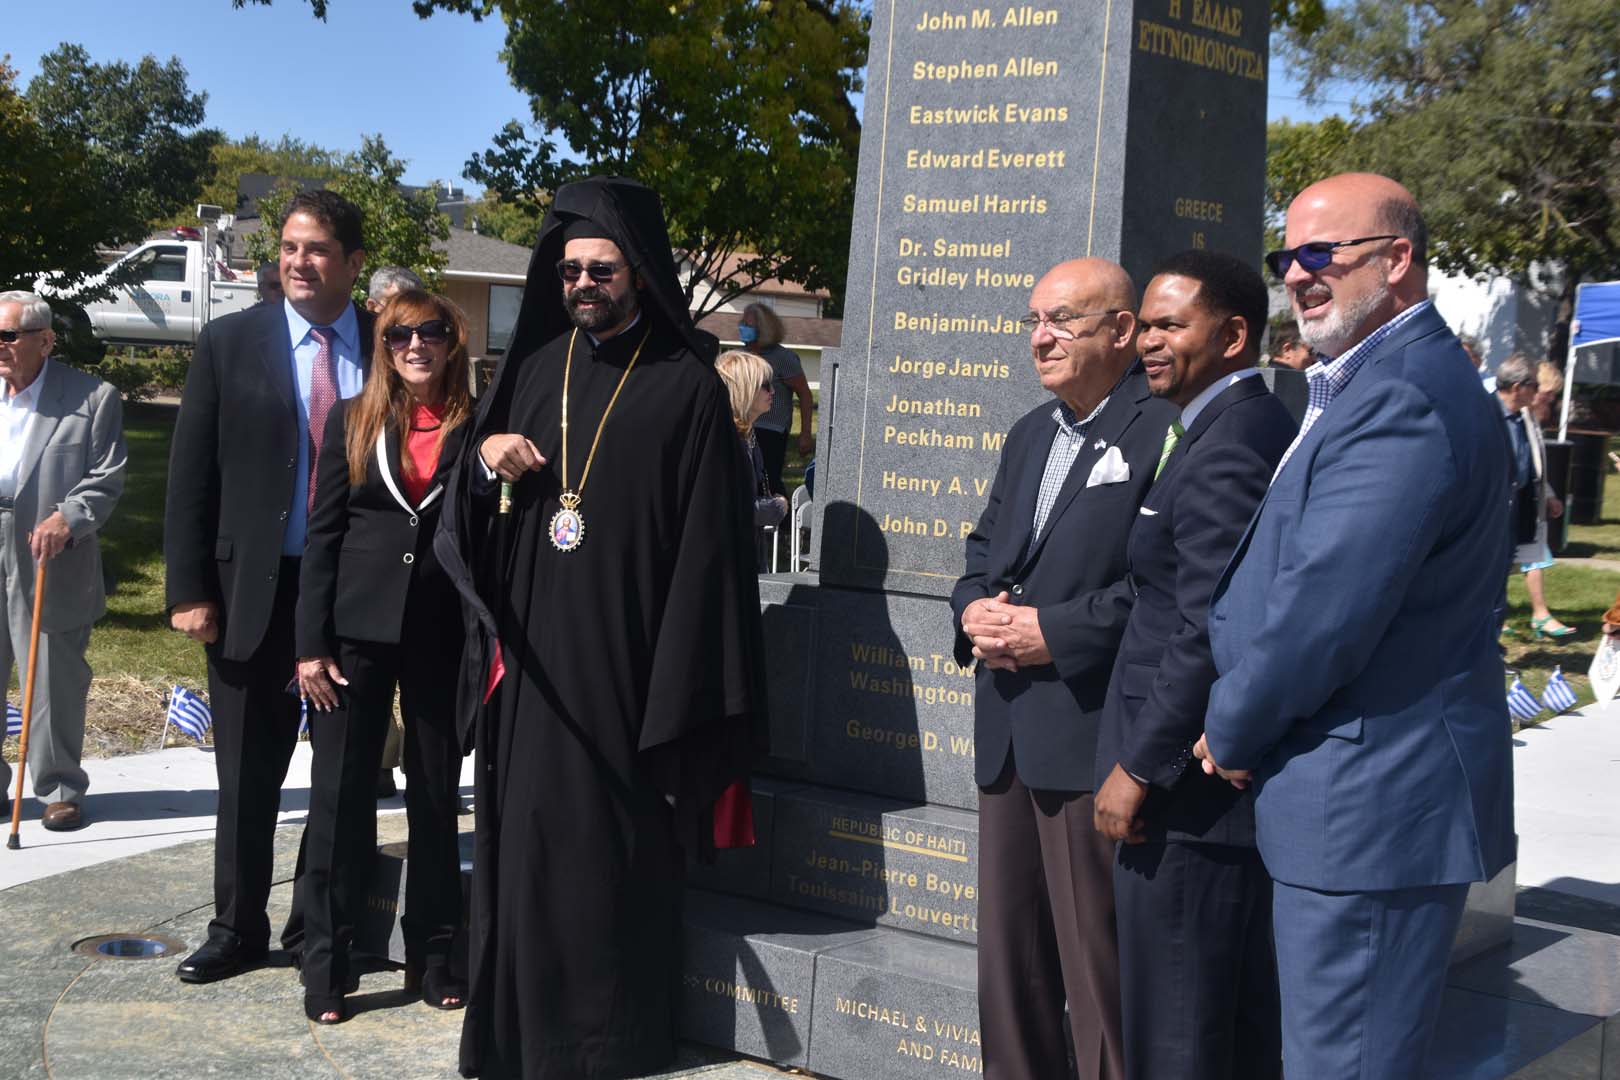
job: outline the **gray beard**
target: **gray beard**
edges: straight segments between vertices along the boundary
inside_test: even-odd
[[[1299,318],[1296,307],[1296,320],[1302,339],[1316,351],[1329,358],[1337,358],[1361,339],[1353,337],[1368,317],[1390,298],[1391,290],[1386,285],[1362,297],[1354,306],[1348,307],[1336,304],[1334,313],[1327,319],[1307,321]]]

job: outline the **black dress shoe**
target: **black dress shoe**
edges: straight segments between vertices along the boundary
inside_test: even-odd
[[[228,978],[263,962],[268,950],[262,946],[255,949],[244,944],[215,939],[210,940],[181,962],[177,969],[178,978],[189,983],[207,983]]]

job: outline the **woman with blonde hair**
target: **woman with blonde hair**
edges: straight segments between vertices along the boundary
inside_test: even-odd
[[[313,758],[302,878],[305,936],[301,962],[306,1016],[322,1025],[344,1021],[349,946],[376,850],[375,774],[398,686],[404,726],[409,865],[403,918],[408,990],[419,984],[423,1001],[437,1008],[459,1008],[466,996],[465,976],[450,964],[450,942],[462,920],[457,818],[461,752],[453,704],[463,640],[458,596],[431,547],[444,492],[444,471],[453,465],[471,410],[466,318],[453,302],[420,289],[405,289],[388,301],[376,319],[373,360],[362,394],[331,409],[318,462],[296,617],[297,683],[308,709]]]
[[[750,352],[734,350],[723,353],[717,358],[715,366],[728,390],[733,420],[749,465],[748,487],[756,529],[779,524],[788,513],[787,499],[773,491],[766,476],[764,460],[757,437],[756,422],[770,406],[773,394],[773,374],[771,366],[762,358]]]
[[[755,302],[746,306],[739,320],[739,337],[745,349],[766,360],[772,372],[773,399],[753,428],[763,456],[765,473],[771,490],[779,495],[787,495],[782,479],[788,435],[792,425],[793,397],[797,396],[800,425],[797,447],[802,457],[808,458],[814,449],[812,395],[798,355],[781,344],[784,334],[783,325],[778,315],[766,304]]]

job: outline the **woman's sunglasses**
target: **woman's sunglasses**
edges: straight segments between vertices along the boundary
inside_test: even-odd
[[[1285,277],[1292,263],[1297,261],[1304,270],[1314,272],[1322,269],[1332,262],[1334,251],[1340,248],[1359,245],[1378,241],[1399,239],[1399,235],[1387,234],[1333,242],[1327,241],[1314,241],[1291,248],[1275,250],[1264,255],[1266,264],[1279,279]]]
[[[557,265],[557,271],[564,282],[571,284],[578,281],[582,274],[587,275],[595,284],[607,284],[622,269],[622,265],[609,262],[593,262],[582,264],[575,260],[562,260]]]
[[[419,338],[426,345],[442,345],[449,340],[451,329],[449,322],[442,319],[433,319],[421,323],[413,327],[401,324],[388,327],[383,334],[384,340],[391,349],[402,350],[410,345],[413,335]]]

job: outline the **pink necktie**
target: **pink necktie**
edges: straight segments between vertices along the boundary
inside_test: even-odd
[[[328,415],[337,398],[336,378],[332,349],[333,331],[328,327],[311,327],[310,333],[319,345],[312,367],[309,409],[309,432],[311,443],[309,463],[307,509],[312,510],[316,493],[317,463]]]

